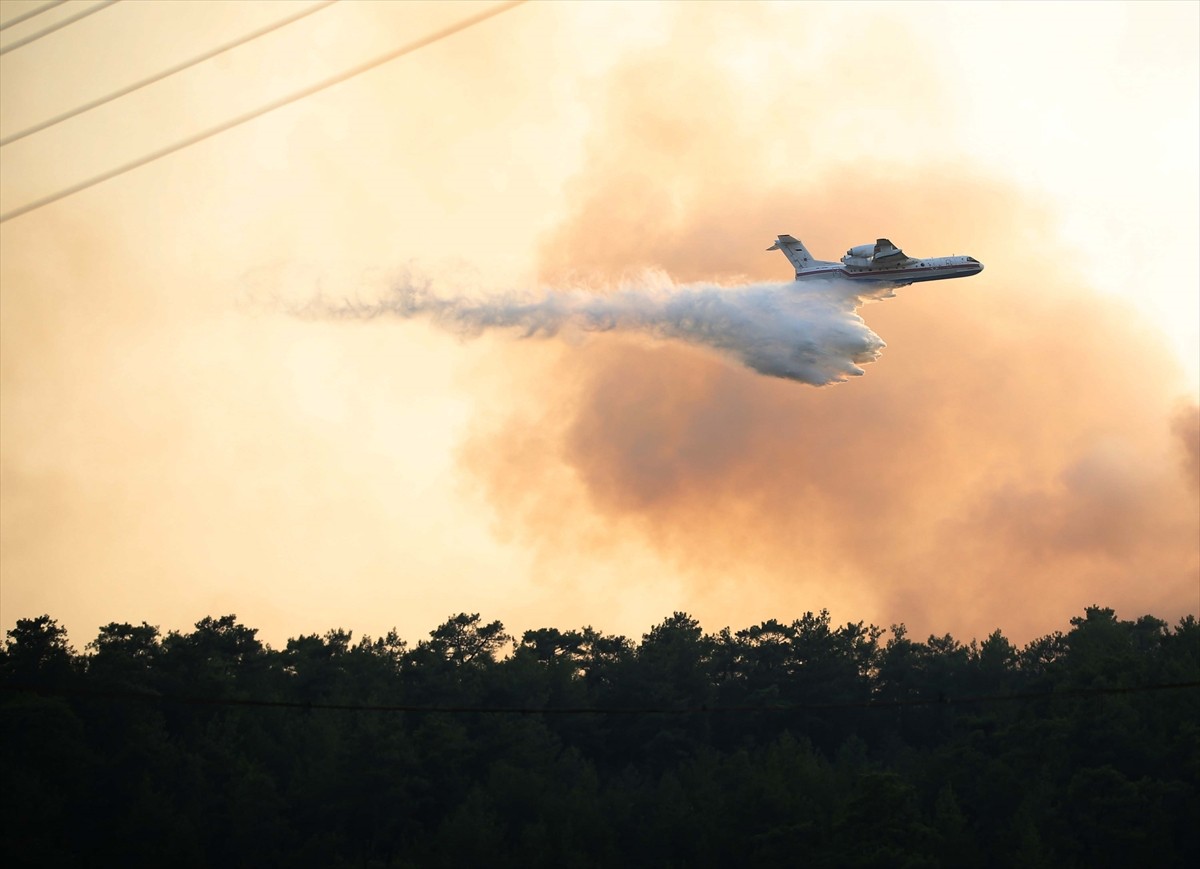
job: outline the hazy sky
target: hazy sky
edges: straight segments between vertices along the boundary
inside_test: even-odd
[[[998,627],[1019,643],[1057,628],[1092,603],[1172,618],[1200,609],[1200,273],[1200,5],[1061,3],[526,4],[286,108],[0,226],[0,624],[49,612],[81,646],[114,619],[184,630],[201,617],[233,612],[270,642],[338,626],[375,636],[394,626],[412,642],[460,610],[502,620],[510,630],[587,625],[637,636],[675,610],[691,611],[709,631],[829,608],[835,618],[980,637]],[[284,309],[310,298],[371,298],[414,273],[438,293],[486,298],[517,288],[584,286],[599,294],[654,281],[786,282],[792,270],[781,254],[763,251],[780,232],[799,236],[821,258],[885,235],[916,256],[971,254],[987,265],[978,278],[913,286],[859,311],[888,346],[860,379],[821,388],[760,376],[706,350],[619,332],[538,340],[499,331],[465,342],[422,320],[295,318]],[[80,118],[0,148],[0,213],[136,158],[483,10],[491,4],[343,3]],[[0,130],[7,135],[300,10],[305,2],[179,3],[126,1],[0,57]],[[73,1],[0,33],[0,49],[87,6]],[[43,3],[0,0],[0,24]]]

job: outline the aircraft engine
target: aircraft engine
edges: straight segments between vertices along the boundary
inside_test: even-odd
[[[862,258],[868,258],[873,255],[875,248],[875,244],[864,244],[852,248],[847,251],[847,256]]]

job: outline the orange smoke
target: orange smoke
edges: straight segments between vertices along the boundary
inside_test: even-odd
[[[764,378],[699,350],[606,335],[545,365],[513,369],[529,399],[507,419],[481,422],[462,453],[508,532],[537,544],[548,557],[603,553],[635,539],[679,568],[688,582],[679,606],[700,616],[711,630],[828,606],[839,616],[980,637],[998,626],[1018,640],[1055,629],[1092,602],[1171,618],[1196,609],[1200,569],[1196,491],[1182,472],[1179,432],[1194,430],[1194,419],[1175,420],[1180,385],[1177,368],[1155,330],[1117,302],[1082,287],[1039,204],[999,182],[945,164],[845,166],[806,178],[802,145],[777,172],[779,142],[804,139],[802,123],[758,129],[703,57],[686,68],[637,61],[614,75],[606,121],[594,134],[589,161],[573,185],[570,216],[546,237],[541,264],[544,280],[582,279],[601,286],[646,266],[664,267],[678,280],[787,279],[788,263],[762,251],[777,233],[793,233],[820,258],[835,259],[849,246],[887,234],[912,255],[974,254],[989,267],[979,279],[913,286],[860,312],[889,346],[861,380],[822,390]],[[783,87],[763,115],[786,120],[789,90]],[[656,578],[630,575],[626,595]]]

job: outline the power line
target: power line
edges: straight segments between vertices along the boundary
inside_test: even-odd
[[[646,715],[743,714],[883,709],[928,706],[943,706],[1144,693],[1200,688],[1199,681],[1120,687],[1099,687],[990,695],[946,696],[887,701],[879,700],[839,703],[798,704],[666,707],[660,706],[626,707],[555,707],[388,704],[356,704],[173,695],[124,690],[93,690],[80,688],[1,684],[2,691],[53,696],[189,705],[359,712],[530,715],[565,716],[595,715],[628,716]]]
[[[402,56],[455,34],[522,4],[527,0],[510,0],[483,12],[462,20],[420,39],[315,84],[147,155],[0,215],[0,224],[143,166],[204,140],[354,77]]]
[[[0,24],[0,32],[10,27],[23,22],[66,2],[66,0],[50,0],[52,1]]]
[[[58,124],[143,88],[272,32],[330,6],[338,0],[324,0],[290,16],[195,57],[148,78],[142,80],[6,137],[0,138],[0,147],[14,142]]]
[[[54,32],[115,4],[121,0],[102,0],[101,3],[83,10],[33,34],[22,39],[0,48],[0,56],[36,41]]]

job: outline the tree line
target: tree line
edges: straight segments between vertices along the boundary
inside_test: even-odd
[[[1194,615],[1173,626],[1150,615],[1123,621],[1110,608],[1090,607],[1069,626],[1018,649],[999,632],[965,645],[947,634],[915,641],[902,626],[834,625],[827,611],[710,635],[689,615],[675,612],[636,641],[592,630],[527,630],[518,640],[472,613],[454,616],[412,647],[395,634],[356,639],[342,628],[294,638],[274,650],[232,615],[203,619],[188,633],[112,622],[78,653],[50,616],[18,620],[0,652],[0,739],[6,864],[44,866],[77,863],[347,867],[504,866],[672,866],[791,865],[852,867],[1194,865],[1200,850],[1200,631]]]

